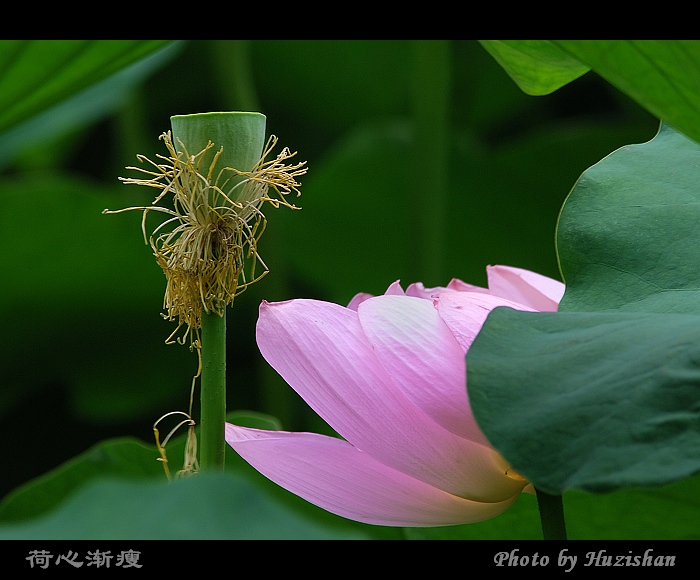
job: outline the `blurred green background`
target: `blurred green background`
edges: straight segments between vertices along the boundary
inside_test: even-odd
[[[356,292],[382,293],[394,280],[444,286],[453,277],[484,286],[487,264],[508,264],[559,278],[554,245],[555,224],[562,203],[581,172],[620,146],[652,139],[659,121],[592,72],[541,98],[525,95],[476,41],[194,41],[165,43],[112,78],[106,64],[98,77],[52,107],[30,109],[0,128],[0,417],[9,439],[0,496],[109,437],[130,435],[152,444],[152,423],[167,411],[186,410],[197,357],[182,346],[163,344],[174,327],[160,317],[165,280],[140,232],[140,212],[106,216],[100,211],[148,203],[154,193],[118,182],[140,152],[152,158],[166,152],[158,136],[169,129],[170,115],[225,110],[253,110],[267,115],[267,129],[308,163],[298,210],[267,211],[269,224],[259,250],[272,272],[237,299],[228,319],[228,409],[251,409],[275,415],[288,430],[325,430],[325,426],[264,362],[254,342],[259,301],[305,297],[347,303]],[[14,103],[41,92],[37,87],[13,94],[2,89],[19,58],[5,40],[0,43],[0,94]],[[41,55],[29,61],[49,78],[60,65]]]

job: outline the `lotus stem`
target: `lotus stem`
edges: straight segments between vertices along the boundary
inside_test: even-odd
[[[226,408],[226,311],[222,316],[212,313],[203,315],[201,332],[202,346],[202,369],[200,403],[200,466],[201,470],[224,469],[225,443],[224,435]]]
[[[543,539],[548,540],[566,540],[567,536],[563,508],[563,500],[561,495],[551,495],[536,488],[536,493],[541,522],[543,533]]]

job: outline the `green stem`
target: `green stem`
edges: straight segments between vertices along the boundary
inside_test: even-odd
[[[536,488],[536,492],[544,540],[566,540],[567,538],[563,508],[563,501],[561,495],[550,495]]]
[[[260,158],[264,144],[266,119],[263,114],[251,112],[213,112],[188,115],[171,116],[172,131],[176,149],[180,151],[180,142],[191,155],[204,149],[210,141],[216,146],[202,157],[201,166],[208,168],[217,150],[224,148],[216,168],[230,167],[243,171],[250,171]],[[222,470],[224,466],[225,447],[226,387],[226,320],[225,315],[203,314],[201,333],[201,353],[202,361],[200,422],[199,463],[202,470]],[[231,178],[226,182],[230,192],[239,178]]]
[[[227,110],[255,111],[260,109],[255,87],[255,83],[250,54],[252,40],[212,40],[211,45],[214,67],[214,72],[226,111]]]
[[[222,470],[224,466],[225,450],[226,385],[226,313],[221,317],[215,314],[204,314],[202,318],[201,338],[202,342],[201,356],[202,360],[200,426],[200,467],[203,471],[208,470]]]
[[[452,79],[451,48],[449,41],[439,40],[418,40],[414,42],[413,81],[412,101],[414,134],[413,139],[413,153],[416,170],[412,176],[416,208],[415,217],[416,253],[414,279],[423,281],[427,286],[443,284],[443,265],[446,240],[445,239],[448,206],[448,169],[450,134],[450,114]]]

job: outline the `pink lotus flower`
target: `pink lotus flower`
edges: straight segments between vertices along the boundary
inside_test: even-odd
[[[230,446],[261,473],[284,488],[333,513],[366,523],[397,526],[433,526],[477,522],[496,516],[508,508],[528,484],[488,443],[474,420],[467,397],[465,354],[489,313],[497,305],[532,311],[556,311],[564,290],[564,284],[529,271],[502,266],[488,267],[488,290],[454,280],[445,288],[425,289],[422,284],[411,284],[404,293],[397,281],[382,296],[358,295],[346,307],[313,299],[261,304],[256,336],[262,354],[284,379],[343,439],[316,434],[258,430],[226,424],[226,439]]]

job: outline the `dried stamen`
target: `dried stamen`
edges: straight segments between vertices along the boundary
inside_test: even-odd
[[[182,143],[178,141],[181,152],[175,151],[169,131],[161,136],[169,152],[169,157],[158,155],[158,164],[139,154],[138,160],[151,164],[149,168],[127,167],[145,173],[149,178],[120,178],[123,182],[162,189],[150,206],[126,208],[102,213],[117,213],[134,210],[143,210],[142,227],[145,242],[151,245],[157,262],[165,273],[167,284],[164,299],[165,318],[179,324],[167,341],[190,342],[191,347],[199,348],[199,332],[203,312],[221,315],[234,298],[267,273],[268,269],[258,252],[258,243],[265,229],[266,219],[261,209],[264,203],[298,209],[286,199],[293,192],[300,196],[298,177],[306,173],[305,162],[286,164],[295,155],[286,148],[273,160],[265,160],[278,141],[271,135],[260,160],[250,172],[224,166],[215,174],[216,166],[224,147],[217,151],[205,174],[201,167],[204,155],[215,146],[211,142],[196,155],[190,155]],[[146,233],[146,217],[149,211],[163,212],[167,217],[148,237]],[[172,192],[172,207],[157,205]],[[174,338],[184,325],[187,329],[179,339]],[[249,274],[244,273],[246,264],[250,265]]]

